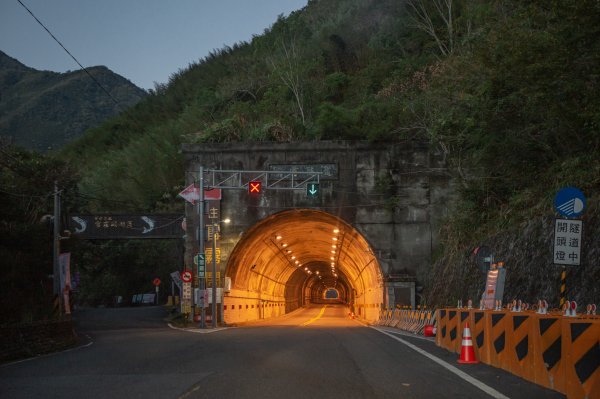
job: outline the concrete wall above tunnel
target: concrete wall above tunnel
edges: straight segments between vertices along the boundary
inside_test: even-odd
[[[369,319],[382,307],[417,304],[419,280],[426,274],[437,243],[437,232],[453,195],[453,181],[448,173],[443,155],[422,142],[376,143],[341,141],[337,142],[261,143],[230,143],[182,145],[186,174],[186,186],[199,181],[198,169],[262,171],[318,171],[323,173],[320,179],[320,196],[310,199],[304,190],[268,190],[255,197],[249,196],[246,190],[224,190],[219,205],[221,218],[230,217],[232,224],[224,226],[219,244],[220,256],[219,271],[232,279],[232,288],[228,295],[229,300],[235,295],[251,298],[253,302],[224,303],[226,316],[235,305],[236,321],[276,316],[323,297],[323,286],[318,282],[330,277],[321,274],[330,264],[315,248],[325,249],[325,238],[337,225],[364,253],[350,249],[344,264],[337,265],[340,299],[354,303],[356,315]],[[191,270],[193,256],[199,251],[196,237],[197,207],[187,203],[186,207],[187,231],[185,259]],[[286,266],[285,255],[273,240],[276,234],[285,235],[286,231],[295,239],[301,253]],[[319,270],[320,279],[301,271],[310,266],[314,273]],[[368,270],[355,281],[362,266]],[[294,267],[296,259],[302,264],[302,268]],[[366,295],[360,303],[358,295]],[[273,224],[282,230],[272,229]]]

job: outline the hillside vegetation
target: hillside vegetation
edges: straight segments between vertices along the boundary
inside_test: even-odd
[[[76,159],[81,199],[73,205],[88,211],[183,211],[183,202],[175,197],[182,188],[184,173],[179,149],[182,142],[281,141],[339,139],[360,139],[376,141],[425,140],[443,151],[458,182],[460,194],[453,213],[441,232],[442,244],[434,270],[441,272],[424,288],[430,304],[442,304],[458,294],[438,289],[449,275],[461,276],[465,255],[481,240],[521,226],[524,222],[551,214],[552,197],[562,185],[577,186],[588,195],[590,207],[597,203],[600,184],[600,5],[596,0],[429,0],[313,0],[303,9],[279,19],[260,36],[216,51],[172,75],[168,84],[156,86],[143,101],[67,146],[60,157],[68,163]],[[106,264],[104,273],[120,273]],[[453,279],[452,287],[460,287],[461,279]],[[591,289],[590,298],[600,295]]]
[[[96,67],[88,68],[88,73],[112,95],[112,99],[83,71],[60,73],[40,71],[27,67],[0,51],[0,136],[9,137],[14,144],[41,152],[57,150],[67,143],[82,135],[86,129],[97,126],[143,98],[146,93],[129,81],[104,67]],[[115,104],[114,99],[121,105]]]

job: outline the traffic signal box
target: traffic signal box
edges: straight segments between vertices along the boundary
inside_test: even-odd
[[[260,181],[249,181],[248,186],[248,193],[252,195],[257,195],[261,193],[262,189],[262,182]]]
[[[319,184],[317,183],[308,183],[306,186],[306,191],[307,197],[311,198],[312,197],[317,197],[319,194]]]

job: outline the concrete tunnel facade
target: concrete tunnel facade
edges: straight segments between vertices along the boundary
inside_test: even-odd
[[[231,323],[280,316],[307,304],[329,302],[325,297],[327,290],[334,289],[338,294],[337,301],[347,304],[352,309],[360,307],[363,318],[370,320],[377,318],[383,296],[382,275],[378,262],[366,240],[357,230],[337,217],[321,211],[306,209],[296,209],[277,213],[262,220],[245,232],[229,256],[225,276],[231,279],[231,286],[224,298],[224,321]]]
[[[225,321],[232,323],[280,316],[306,304],[325,301],[327,289],[333,289],[338,295],[337,301],[348,304],[360,319],[374,320],[381,309],[392,309],[398,306],[415,306],[418,302],[419,279],[426,274],[437,245],[439,228],[447,214],[455,183],[448,172],[444,153],[424,142],[373,143],[358,141],[207,143],[182,145],[185,173],[185,187],[199,184],[201,167],[206,190],[222,187],[222,197],[207,204],[205,223],[230,217],[232,224],[223,225],[217,250],[219,286],[226,287],[222,309]],[[283,190],[265,188],[259,195],[251,196],[245,188],[251,179],[262,179],[264,170],[284,177],[286,171],[293,173],[319,172],[319,196],[309,197],[304,186]],[[185,202],[186,225],[184,268],[195,271],[194,258],[199,251],[198,234],[198,205]],[[228,175],[225,171],[255,171],[242,176]],[[225,175],[238,182],[236,187],[225,187],[230,180],[225,180]],[[336,245],[333,230],[339,230]],[[207,251],[207,273],[211,270]],[[206,240],[205,249],[212,243]]]

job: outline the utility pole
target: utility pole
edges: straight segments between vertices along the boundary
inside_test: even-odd
[[[59,260],[60,248],[60,199],[57,182],[55,180],[54,185],[54,209],[53,232],[53,292],[58,300],[59,307],[58,312],[59,317],[62,316],[63,310],[63,302],[61,293],[60,274]]]
[[[217,286],[216,282],[217,280],[216,276],[217,272],[216,259],[216,241],[217,233],[219,229],[219,224],[213,224],[212,241],[212,328],[217,328]]]
[[[200,272],[202,267],[206,268],[201,264],[205,261],[201,259],[205,253],[204,242],[204,191],[204,170],[203,166],[200,166],[199,171],[199,197],[198,214],[199,218],[198,229],[198,245],[199,249],[197,270],[197,274],[199,281],[199,287],[201,294],[206,289],[204,276]],[[203,299],[200,304],[201,306],[200,328],[206,328],[206,317],[205,306]],[[205,298],[203,294],[201,298]]]

